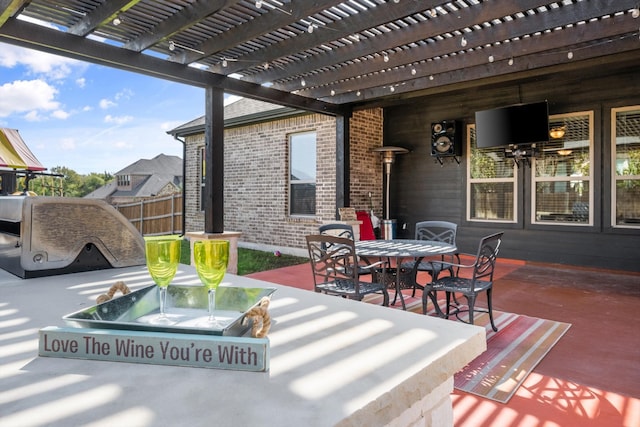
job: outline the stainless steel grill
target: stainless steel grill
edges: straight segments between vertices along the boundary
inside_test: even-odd
[[[0,268],[20,277],[27,278],[117,267],[141,265],[145,263],[144,240],[138,231],[118,212],[104,201],[75,198],[48,197],[6,196],[0,198]]]

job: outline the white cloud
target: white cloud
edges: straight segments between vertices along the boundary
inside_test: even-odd
[[[56,110],[60,107],[59,103],[53,99],[58,92],[56,88],[41,80],[18,80],[13,82],[3,84],[0,88],[0,117],[6,117],[15,113]]]
[[[83,78],[77,78],[75,82],[78,87],[83,88],[86,86],[86,80],[83,76]]]
[[[100,108],[105,109],[111,108],[116,106],[118,105],[114,102],[110,100],[106,99],[102,99],[99,103]]]
[[[133,120],[133,116],[114,116],[109,115],[105,116],[104,121],[106,123],[113,123],[119,125],[121,125],[129,122]]]
[[[88,64],[75,60],[38,51],[5,44],[0,44],[0,66],[10,68],[20,65],[25,66],[30,74],[45,76],[48,79],[56,80],[63,79],[70,75],[74,68],[86,68]]]
[[[51,115],[51,117],[58,119],[64,120],[68,118],[70,115],[69,113],[62,110],[55,110]]]
[[[36,122],[43,121],[44,117],[40,115],[37,111],[31,111],[24,115],[24,119],[27,121],[32,122]]]
[[[117,101],[130,99],[133,95],[134,93],[132,90],[128,89],[123,89],[123,90],[117,93],[114,98]]]

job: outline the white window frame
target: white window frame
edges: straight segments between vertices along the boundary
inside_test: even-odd
[[[636,110],[640,112],[640,105],[633,105],[635,106],[630,106],[615,108],[611,108],[611,225],[613,228],[626,229],[640,229],[640,224],[617,224],[617,181],[622,180],[640,180],[640,175],[617,175],[617,146],[616,142],[617,136],[617,121],[616,119],[617,113],[622,112],[632,111]]]
[[[593,226],[594,218],[594,119],[594,115],[593,111],[582,111],[570,113],[553,115],[550,116],[550,121],[566,118],[581,116],[588,116],[589,126],[588,132],[589,136],[589,177],[554,176],[556,177],[536,177],[536,159],[532,158],[531,171],[531,224],[550,226],[569,226],[584,227]],[[570,182],[573,181],[579,181],[588,182],[589,199],[588,206],[588,222],[563,221],[539,221],[536,217],[536,206],[537,198],[536,187],[538,182]],[[544,144],[540,144],[540,150],[544,150]]]
[[[294,185],[307,184],[314,184],[315,188],[315,197],[317,202],[317,148],[317,138],[318,134],[314,129],[309,131],[306,131],[289,134],[288,139],[289,140],[288,147],[288,211],[290,217],[307,218],[312,218],[316,216],[317,210],[317,203],[315,205],[315,210],[313,213],[309,214],[298,213],[292,212],[293,204],[291,200],[292,196],[292,190]],[[311,180],[291,180],[293,162],[291,152],[293,145],[293,138],[304,135],[314,135],[314,139],[316,156],[314,170],[315,179]]]
[[[472,147],[472,134],[475,134],[475,124],[469,124],[467,127],[467,152],[469,156],[467,164],[466,177],[467,184],[466,211],[466,220],[470,222],[495,223],[505,223],[510,224],[518,222],[519,214],[517,201],[518,199],[518,175],[519,171],[515,164],[513,166],[513,172],[512,177],[488,178],[472,178],[471,174],[472,158],[473,154]],[[471,199],[473,195],[472,188],[472,184],[481,184],[486,183],[492,184],[497,183],[511,183],[513,188],[513,219],[500,219],[478,218],[472,217],[471,206],[472,206]]]

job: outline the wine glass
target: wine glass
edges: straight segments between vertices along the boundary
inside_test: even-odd
[[[220,327],[215,317],[215,293],[226,272],[229,255],[229,240],[203,240],[194,242],[194,259],[196,270],[201,281],[208,290],[208,304],[209,316],[204,325],[208,327]]]
[[[152,323],[162,325],[170,325],[176,323],[167,317],[165,309],[166,305],[166,294],[168,286],[176,274],[181,254],[181,240],[177,238],[149,238],[145,240],[145,251],[148,270],[152,278],[158,287],[159,291],[160,307],[160,314],[149,321]]]

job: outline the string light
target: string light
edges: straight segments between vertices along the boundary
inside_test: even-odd
[[[385,53],[383,57],[383,61],[385,62],[389,62],[389,56]]]
[[[635,19],[639,17],[640,17],[640,9],[638,8],[633,8],[631,12],[632,17]]]
[[[414,68],[412,68],[411,71],[411,75],[415,75],[417,74],[417,70]]]
[[[122,18],[120,16],[116,16],[113,20],[112,22],[114,26],[117,26],[121,24],[122,22]]]
[[[492,63],[493,63],[495,59],[493,55],[490,55],[488,59],[489,62]]]
[[[508,62],[508,65],[512,66],[514,63],[514,59],[512,58],[510,58]]]
[[[258,0],[255,3],[255,7],[259,9],[262,7],[262,1]]]
[[[465,37],[462,37],[461,41],[461,45],[462,47],[466,47],[467,45],[467,41]]]
[[[204,56],[204,52],[196,49],[191,48],[187,46],[177,43],[173,41],[169,41],[169,43],[168,47],[170,51],[175,51],[176,48],[179,48],[185,50],[191,51],[195,53],[197,53]]]
[[[574,56],[572,51],[569,51],[567,55],[568,60],[569,59],[573,59],[573,55]]]
[[[332,95],[330,96],[334,96],[335,94],[335,90],[331,90],[330,94]]]
[[[306,82],[303,78],[301,81],[301,86],[304,87],[306,86]]]

